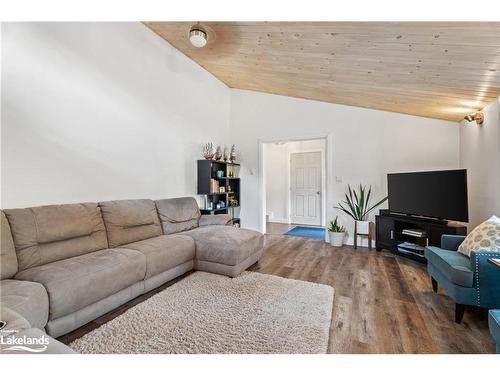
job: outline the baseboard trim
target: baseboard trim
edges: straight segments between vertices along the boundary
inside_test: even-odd
[[[368,239],[364,238],[358,238],[358,247],[364,247],[368,248]],[[345,245],[353,246],[354,245],[354,241],[352,237],[350,235],[345,242]],[[376,247],[376,243],[375,240],[372,240],[372,247],[374,248]],[[325,239],[325,242],[329,243],[329,238]]]
[[[267,223],[277,223],[286,224],[290,224],[290,221],[284,218],[273,218],[273,219],[268,221]]]

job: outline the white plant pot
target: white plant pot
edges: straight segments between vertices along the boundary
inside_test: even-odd
[[[330,244],[335,247],[342,247],[343,245],[345,236],[345,232],[329,232],[329,236]]]
[[[357,234],[369,234],[369,228],[370,222],[368,221],[356,221],[356,224]]]

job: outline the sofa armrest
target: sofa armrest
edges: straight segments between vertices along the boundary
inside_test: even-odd
[[[231,221],[231,216],[227,214],[220,214],[216,215],[201,215],[199,222],[200,227],[204,226],[215,225],[228,225]]]
[[[500,258],[500,253],[496,252],[476,252],[472,251],[470,256],[471,268],[474,272],[474,287],[476,288],[477,300],[477,305],[488,308],[500,308],[500,293],[499,289],[500,281],[500,268],[492,264],[487,260],[490,258]]]
[[[0,337],[8,336],[16,332],[24,330],[31,328],[29,322],[22,316],[16,312],[4,306],[0,307],[0,321],[2,321],[2,329],[0,329]]]
[[[457,251],[459,246],[463,242],[466,237],[465,236],[457,235],[451,235],[444,234],[441,238],[441,248],[446,250]]]

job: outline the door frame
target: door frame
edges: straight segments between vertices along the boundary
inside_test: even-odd
[[[263,138],[258,140],[258,195],[259,203],[258,207],[259,211],[258,216],[259,217],[258,230],[262,233],[266,233],[266,210],[265,187],[265,176],[264,147],[265,144],[280,142],[288,142],[314,140],[325,140],[325,146],[323,158],[324,170],[324,174],[323,179],[325,187],[322,196],[322,223],[326,224],[327,207],[326,206],[329,201],[329,196],[327,186],[333,184],[332,176],[334,176],[333,163],[333,133],[321,133],[319,134],[308,135],[293,137],[285,137]],[[290,195],[290,190],[288,189],[287,195]]]
[[[291,217],[292,217],[292,209],[291,181],[292,176],[291,165],[291,158],[293,154],[315,153],[320,152],[320,203],[319,207],[320,215],[320,226],[325,227],[326,223],[325,213],[327,208],[325,207],[326,201],[324,198],[324,193],[326,190],[326,182],[325,184],[326,176],[325,160],[326,140],[324,149],[314,149],[307,151],[289,152],[287,156],[287,168],[288,172],[287,187],[287,216],[288,224],[307,225],[309,224],[292,223]]]

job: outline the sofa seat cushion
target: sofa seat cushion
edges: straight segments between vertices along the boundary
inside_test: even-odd
[[[50,320],[58,318],[79,310],[134,284],[144,279],[146,268],[145,256],[140,252],[128,249],[107,249],[31,268],[18,273],[16,279],[38,282],[44,286],[49,296],[49,316]]]
[[[186,262],[193,260],[195,255],[195,246],[194,241],[190,236],[176,235],[164,235],[124,245],[121,247],[141,252],[146,258],[146,279],[171,269]]]
[[[35,282],[7,279],[0,281],[0,305],[16,312],[28,321],[32,327],[43,328],[46,324],[48,320],[49,310],[49,299],[46,290],[43,285]]]
[[[239,264],[263,248],[263,235],[256,231],[228,226],[206,226],[183,232],[183,235],[187,235],[193,238],[196,244],[196,259],[202,261],[214,262],[232,266]]]
[[[425,250],[425,256],[428,262],[430,263],[445,275],[450,282],[465,287],[473,287],[474,274],[473,271],[470,267],[470,259],[462,254],[461,254],[456,251],[444,250],[438,247],[428,246]]]
[[[489,326],[490,332],[497,344],[497,345],[500,344],[500,310],[490,310],[488,319],[489,321]]]

